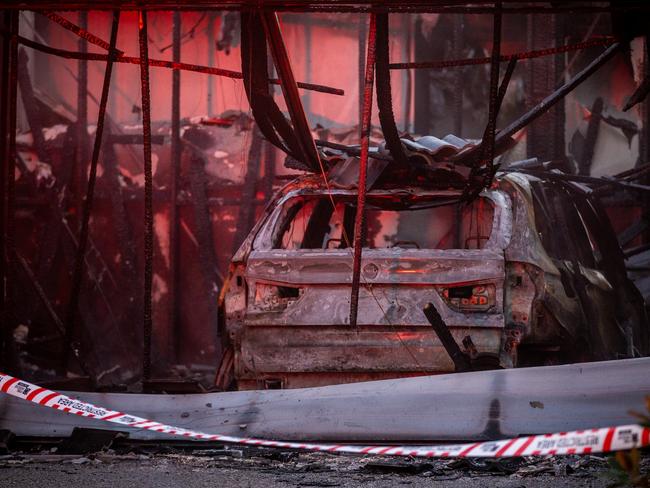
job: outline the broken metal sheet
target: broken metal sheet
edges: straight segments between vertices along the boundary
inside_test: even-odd
[[[449,440],[477,440],[628,424],[636,421],[629,411],[644,411],[644,397],[650,394],[650,357],[628,360],[452,374],[291,390],[246,391],[188,395],[158,395],[95,393],[66,393],[89,402],[180,427],[228,435],[290,440],[413,442]],[[129,430],[132,439],[169,439],[164,434],[134,429],[50,410],[3,394],[0,398],[0,429],[10,430],[19,436],[69,436],[75,427]]]
[[[401,142],[409,152],[422,152],[431,156],[436,161],[442,161],[455,154],[472,143],[453,135],[447,135],[442,139],[429,135],[412,140],[402,138]]]
[[[334,186],[347,189],[358,188],[359,166],[359,158],[351,157],[340,162],[332,168],[329,174],[330,183]],[[368,164],[366,182],[366,189],[370,190],[374,184],[388,165],[390,161],[371,158],[369,158],[367,164]]]

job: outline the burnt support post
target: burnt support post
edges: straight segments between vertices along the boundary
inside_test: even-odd
[[[641,128],[639,132],[639,156],[636,164],[636,168],[642,167],[650,162],[650,100],[647,96],[647,91],[646,95],[640,107],[641,119]],[[650,82],[650,41],[647,34],[644,40],[644,59],[643,80],[642,85]],[[643,206],[646,210],[643,214],[644,219],[650,218],[650,195],[644,196]],[[647,173],[644,174],[642,169],[640,173],[637,177],[639,178],[644,175],[639,181],[639,183],[650,184],[650,179]],[[650,240],[650,231],[647,230],[642,233],[642,241],[646,243]]]
[[[647,96],[647,90],[640,107],[641,119],[641,129],[639,133],[639,157],[636,166],[641,166],[650,163],[650,101]],[[644,42],[644,48],[643,79],[642,83],[635,92],[635,94],[639,92],[644,85],[650,86],[650,41],[646,35]],[[623,110],[628,110],[633,106],[630,102],[633,98],[631,96]],[[634,101],[638,103],[636,99]]]
[[[403,149],[398,129],[395,122],[389,66],[390,62],[389,57],[390,46],[389,39],[389,13],[382,12],[376,14],[376,37],[375,56],[377,105],[380,124],[385,140],[386,146],[392,157],[394,165],[405,168],[409,164]]]
[[[415,79],[414,84],[414,132],[423,135],[429,134],[431,125],[431,99],[430,90],[431,76],[428,70],[416,70],[414,75]],[[430,49],[430,43],[424,30],[422,19],[418,16],[414,28],[414,51],[415,59],[426,59]]]
[[[139,30],[140,71],[141,87],[143,131],[143,149],[145,189],[144,202],[144,293],[143,304],[143,383],[151,380],[151,357],[153,321],[152,316],[153,253],[153,204],[152,200],[153,190],[151,142],[151,112],[148,41],[147,14],[146,10],[140,10],[139,15]]]
[[[463,80],[465,73],[464,67],[458,67],[454,73],[455,77],[456,87],[453,98],[454,114],[454,134],[458,137],[462,137],[463,127],[463,103],[464,99]],[[453,51],[456,59],[463,59],[464,43],[464,14],[458,14],[454,16],[452,45],[453,43]]]
[[[71,348],[77,357],[79,354],[78,345],[73,343],[75,332],[75,321],[79,303],[79,296],[81,289],[84,270],[85,257],[89,234],[89,222],[92,209],[99,157],[101,148],[111,77],[114,61],[120,15],[118,11],[114,11],[111,32],[110,47],[104,77],[91,164],[83,210],[78,245],[73,274],[70,298],[67,313],[65,347],[63,366],[63,373],[68,367],[69,352]]]
[[[403,113],[404,121],[404,126],[403,128],[404,132],[411,132],[412,125],[411,120],[411,111],[413,75],[410,70],[405,70],[404,79],[405,88]],[[404,38],[405,50],[405,57],[409,62],[413,61],[412,56],[412,48],[413,26],[409,15],[406,17],[405,24],[405,34]]]
[[[366,16],[362,14],[359,14],[358,37],[358,116],[358,122],[359,138],[363,137],[362,127],[363,123],[363,95],[365,83],[365,67],[366,45],[367,29],[366,20]]]
[[[5,298],[6,262],[5,258],[6,252],[4,234],[5,236],[6,210],[6,185],[8,174],[8,128],[9,106],[9,73],[10,69],[11,41],[8,36],[0,36],[0,157],[2,163],[0,167],[0,233],[3,237],[0,260],[0,317],[4,319],[6,302]],[[4,368],[8,367],[4,346],[5,324],[0,332],[0,367]],[[11,19],[13,12],[5,9],[0,14],[2,29],[11,32]]]
[[[207,15],[207,33],[206,31],[208,50],[208,66],[214,66],[215,62],[216,41],[215,34],[215,21],[219,14],[215,12],[208,12]],[[214,85],[213,78],[209,76],[206,78],[207,88],[206,97],[208,118],[214,115],[213,103],[214,99]],[[179,25],[180,23],[180,17],[179,19]],[[179,56],[180,58],[180,51]]]
[[[527,151],[528,157],[537,157],[541,160],[557,159],[564,156],[565,151],[564,124],[564,104],[558,104],[549,110],[547,115],[536,123],[528,128],[527,139]],[[564,56],[557,55],[552,57],[544,57],[528,60],[527,65],[528,71],[525,79],[527,98],[527,106],[532,109],[546,94],[555,89],[558,78],[564,71]],[[560,16],[552,14],[537,15],[529,14],[527,18],[528,28],[528,50],[542,49],[549,46],[562,44],[563,37]]]
[[[310,166],[317,171],[324,171],[302,104],[286,47],[282,35],[277,12],[262,12],[263,23],[270,50],[281,82],[281,87],[294,130],[297,136],[297,141],[303,162]]]
[[[366,181],[372,106],[372,96],[374,80],[376,39],[376,14],[372,13],[370,19],[367,48],[366,70],[363,95],[363,109],[360,162],[359,167],[358,192],[357,205],[355,221],[353,267],[349,322],[351,327],[357,327],[357,322],[362,250],[366,230],[365,222]]]
[[[495,149],[495,142],[496,120],[499,109],[499,95],[498,91],[500,64],[501,34],[502,14],[501,10],[502,3],[498,1],[495,5],[496,10],[494,15],[493,24],[493,41],[491,57],[490,84],[488,115],[488,121],[483,142],[485,159],[489,174],[490,180],[493,175],[493,164]],[[507,83],[508,79],[503,81]]]
[[[86,174],[86,169],[88,162],[88,133],[87,129],[88,123],[88,61],[84,59],[79,59],[77,63],[77,133],[76,141],[77,143],[76,156],[76,206],[78,211],[82,208],[83,200],[83,194],[82,189]],[[88,28],[88,11],[79,11],[79,26],[85,30]],[[78,43],[78,50],[82,53],[87,53],[87,42],[84,38],[79,38]]]
[[[2,282],[2,315],[0,319],[2,327],[0,334],[1,346],[0,353],[2,366],[5,371],[11,372],[16,367],[13,360],[13,334],[15,301],[15,224],[14,220],[15,208],[16,131],[18,51],[17,36],[19,32],[19,11],[5,11],[3,13],[3,28],[13,36],[4,37],[2,49],[2,79],[1,83],[2,91],[0,98],[2,132],[0,130],[2,166],[2,189],[1,194],[2,226],[0,230],[3,236],[3,253],[1,257],[2,267],[0,271],[0,278]]]
[[[172,342],[169,346],[171,357],[178,359],[181,333],[178,309],[179,300],[177,296],[180,290],[178,286],[179,244],[178,208],[177,202],[182,150],[180,132],[180,78],[181,74],[179,70],[173,70],[172,77],[172,103],[171,126],[171,141],[170,204],[170,232],[169,261],[170,265],[169,276],[169,288],[171,323],[172,335]],[[175,63],[180,62],[181,52],[181,12],[175,11],[173,15],[173,49],[172,58]],[[209,48],[211,53],[214,48],[212,44]],[[211,23],[209,29],[213,29]]]

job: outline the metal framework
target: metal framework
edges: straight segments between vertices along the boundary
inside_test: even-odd
[[[3,4],[3,8],[23,10],[111,10],[115,9],[128,10],[233,10],[311,12],[379,12],[464,13],[493,14],[498,10],[493,1],[479,0],[471,3],[452,0],[383,0],[379,2],[368,0],[351,1],[337,0],[324,0],[317,2],[306,0],[295,0],[288,2],[281,0],[223,0],[219,1],[197,0],[190,2],[179,0],[157,0],[144,2],[137,0],[83,0],[54,2],[50,0],[6,0]],[[578,3],[556,3],[540,0],[525,2],[514,0],[506,0],[502,10],[503,14],[542,13],[616,12],[630,11],[645,12],[650,11],[650,5],[641,0],[631,0],[616,2],[595,2],[590,5]]]

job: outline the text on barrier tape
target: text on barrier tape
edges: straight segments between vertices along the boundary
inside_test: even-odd
[[[205,433],[172,426],[121,412],[106,409],[38,386],[11,376],[0,373],[0,391],[39,405],[59,410],[63,412],[114,423],[131,428],[145,429],[161,433],[200,440],[249,445],[338,453],[425,457],[505,457],[601,453],[650,446],[650,429],[639,425],[628,425],[523,437],[509,439],[463,444],[422,446],[352,445],[321,444],[266,440]]]

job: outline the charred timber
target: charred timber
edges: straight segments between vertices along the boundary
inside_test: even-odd
[[[149,58],[148,61],[149,66],[196,72],[211,75],[221,76],[236,79],[243,79],[242,73],[230,70],[198,65]],[[94,61],[105,61],[109,58],[107,54],[93,53],[84,53],[55,48],[39,43],[18,35],[16,37],[20,44],[48,54],[68,59],[72,59]],[[310,83],[297,82],[298,88],[314,91],[337,95],[341,96],[345,94],[344,90]],[[114,62],[140,65],[141,61],[139,57],[119,56],[114,59]],[[281,81],[277,79],[269,79],[270,84],[280,85]],[[2,35],[8,35],[4,29]]]

